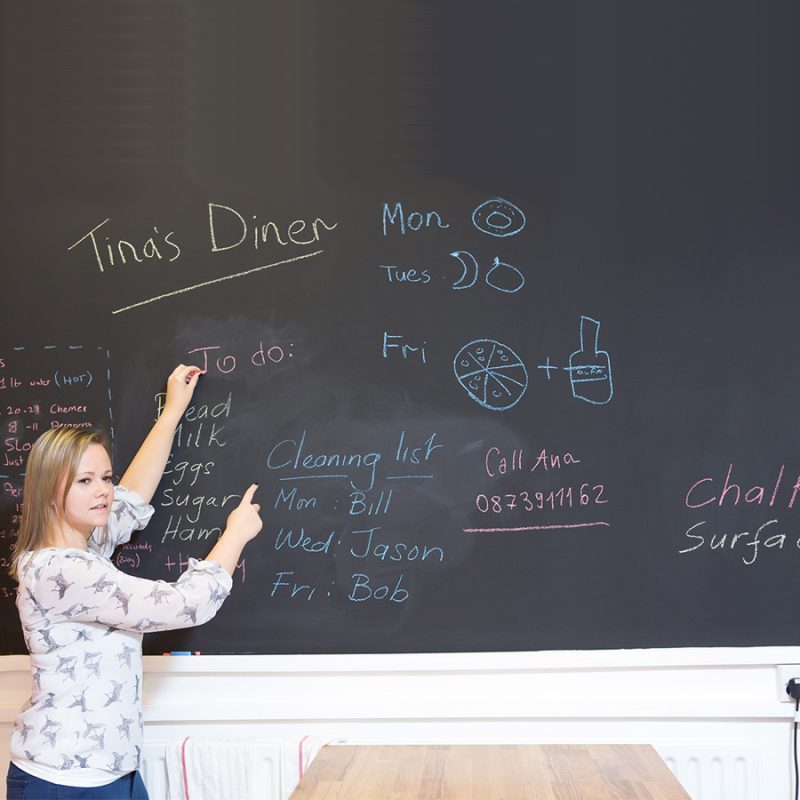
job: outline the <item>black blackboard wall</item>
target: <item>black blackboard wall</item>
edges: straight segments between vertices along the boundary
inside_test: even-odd
[[[1,2],[0,302],[1,552],[5,562],[13,541],[26,448],[50,424],[101,424],[112,430],[119,473],[155,417],[165,377],[178,361],[209,366],[155,501],[154,521],[117,558],[121,567],[145,577],[175,579],[185,559],[204,555],[244,486],[259,480],[265,526],[237,571],[235,591],[214,622],[201,629],[146,638],[146,650],[189,649],[215,653],[376,652],[775,645],[795,643],[800,533],[797,300],[800,229],[798,4],[776,0],[678,3],[440,2],[19,3]],[[24,652],[9,579],[0,585],[1,652]]]

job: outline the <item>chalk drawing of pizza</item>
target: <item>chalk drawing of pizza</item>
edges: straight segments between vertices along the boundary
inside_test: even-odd
[[[516,353],[506,345],[493,339],[477,339],[466,344],[458,351],[453,363],[455,375],[462,387],[473,400],[485,408],[496,411],[504,411],[516,405],[524,394],[528,385],[528,374],[524,364]]]

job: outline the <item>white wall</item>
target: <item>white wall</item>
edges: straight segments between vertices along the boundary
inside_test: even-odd
[[[144,707],[147,741],[195,735],[291,737],[309,734],[326,741],[419,743],[424,742],[651,742],[676,771],[694,800],[791,800],[791,734],[794,706],[779,700],[777,664],[800,664],[800,648],[642,650],[480,654],[314,656],[241,656],[149,657],[145,659]],[[27,656],[0,657],[0,762],[7,763],[10,730],[17,710],[30,694]]]

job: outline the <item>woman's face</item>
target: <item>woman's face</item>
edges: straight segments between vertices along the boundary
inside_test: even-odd
[[[107,526],[114,494],[111,463],[108,454],[101,444],[90,444],[80,460],[76,474],[67,492],[64,507],[65,518],[68,525],[88,538],[94,528]]]

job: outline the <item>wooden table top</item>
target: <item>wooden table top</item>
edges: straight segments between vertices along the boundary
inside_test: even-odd
[[[322,748],[289,800],[691,800],[651,745],[479,745],[359,746],[332,745]]]

